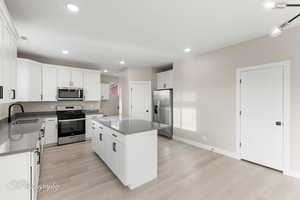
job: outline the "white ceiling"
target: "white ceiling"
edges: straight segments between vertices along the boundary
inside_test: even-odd
[[[79,63],[88,67],[92,66],[102,68],[120,68],[119,60],[125,59],[127,67],[135,66],[139,67],[158,66],[169,64],[188,55],[182,50],[187,47],[193,48],[191,54],[200,54],[215,49],[268,34],[271,28],[294,16],[299,9],[288,9],[267,11],[262,8],[262,0],[226,0],[221,1],[201,0],[46,0],[7,0],[5,1],[20,35],[28,36],[28,41],[19,41],[19,51],[27,54],[31,54],[48,59],[55,59],[71,63]],[[71,13],[64,7],[67,2],[76,4],[80,7],[80,11],[77,15]],[[60,52],[65,49],[69,50],[70,54],[65,56]]]

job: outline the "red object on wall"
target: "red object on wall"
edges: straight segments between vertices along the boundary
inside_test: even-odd
[[[113,95],[118,95],[118,86],[116,85],[114,86],[112,86],[111,91]]]

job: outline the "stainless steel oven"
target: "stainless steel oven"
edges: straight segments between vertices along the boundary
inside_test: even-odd
[[[82,88],[58,88],[57,93],[57,100],[66,101],[66,100],[75,101],[80,101],[84,100],[84,93]]]
[[[57,106],[58,126],[58,143],[59,145],[85,141],[85,115],[82,111],[82,110],[81,106]]]

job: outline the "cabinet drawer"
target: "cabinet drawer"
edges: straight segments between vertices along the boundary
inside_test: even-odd
[[[115,139],[121,142],[123,142],[125,139],[124,135],[116,131],[112,130],[112,131],[111,135],[115,138],[117,138]]]

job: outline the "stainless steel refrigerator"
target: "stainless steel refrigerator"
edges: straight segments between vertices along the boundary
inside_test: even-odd
[[[154,107],[153,116],[153,121],[166,124],[170,125],[166,128],[158,130],[158,134],[170,138],[174,137],[173,136],[173,90],[171,89],[163,89],[161,90],[154,90],[153,93],[153,109]]]

